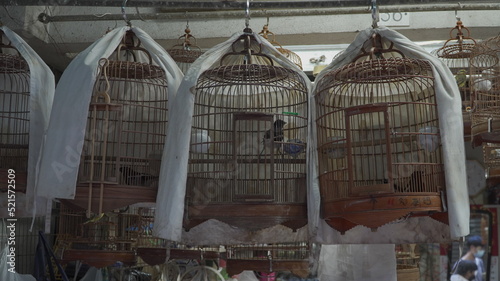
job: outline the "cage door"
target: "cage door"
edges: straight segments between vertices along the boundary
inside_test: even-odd
[[[383,193],[393,192],[392,166],[391,155],[391,132],[389,114],[387,105],[373,104],[354,107],[349,108],[345,110],[345,120],[347,143],[347,153],[349,181],[349,196],[360,196]]]
[[[118,184],[120,156],[117,152],[121,143],[122,111],[123,106],[118,104],[112,104],[106,93],[104,97],[104,102],[99,101],[100,95],[95,97],[94,101],[90,105],[89,116],[85,141],[85,150],[82,156],[82,166],[80,170],[80,182],[114,184]]]
[[[275,156],[276,148],[280,145],[273,138],[265,139],[266,134],[274,136],[273,119],[273,115],[261,113],[235,113],[233,116],[233,160],[235,167],[233,175],[234,197],[236,201],[256,202],[263,201],[274,201],[274,170]]]

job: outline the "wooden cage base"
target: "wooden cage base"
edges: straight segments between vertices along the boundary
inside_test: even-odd
[[[307,208],[306,204],[277,204],[255,203],[240,203],[238,204],[217,204],[195,205],[190,205],[188,209],[188,218],[184,223],[184,227],[187,231],[199,224],[211,219],[215,219],[226,223],[230,225],[252,230],[257,230],[262,229],[280,224],[290,228],[295,231],[307,224]]]
[[[364,226],[374,230],[386,224],[409,215],[414,216],[426,215],[432,217],[432,214],[443,212],[442,199],[439,194],[431,193],[433,194],[403,195],[393,195],[395,194],[382,195],[360,198],[351,198],[342,200],[326,202],[322,202],[322,213],[325,220],[330,226],[343,234],[358,225]],[[445,218],[439,215],[435,215],[434,219],[445,223]]]
[[[156,202],[157,188],[147,187],[126,186],[116,185],[105,185],[103,189],[103,197],[102,212],[108,212],[116,209],[121,208],[137,203]],[[64,199],[60,200],[70,207],[77,210],[88,210],[89,190],[89,185],[78,185],[76,189],[75,199],[69,200]],[[99,207],[100,189],[97,185],[92,188],[92,201],[91,210],[94,214],[99,212]]]
[[[295,274],[302,278],[306,278],[309,273],[309,264],[307,260],[271,260],[273,261],[265,260],[259,260],[227,259],[227,265],[226,270],[230,276],[238,274],[246,270],[251,270],[259,272],[264,272],[268,273],[271,269],[272,272],[285,271],[290,271]]]
[[[206,251],[183,249],[170,249],[169,260],[176,259],[187,259],[191,260],[206,259],[210,260],[219,259],[220,256],[218,252],[212,251]],[[137,254],[143,261],[152,266],[157,265],[164,264],[167,260],[167,248],[158,248],[138,247],[137,250]]]
[[[103,268],[114,264],[119,261],[128,266],[133,266],[136,262],[136,257],[134,251],[127,251],[105,250],[94,250],[72,249],[68,249],[63,252],[61,260],[62,263],[65,264],[71,261],[79,261],[85,264],[99,268]]]
[[[494,119],[491,126],[492,130],[490,133],[488,130],[488,125],[485,123],[479,124],[471,127],[471,141],[474,148],[481,145],[484,143],[500,143],[500,121]]]

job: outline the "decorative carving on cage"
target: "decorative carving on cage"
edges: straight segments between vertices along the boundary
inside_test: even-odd
[[[251,31],[245,33],[233,43],[232,50],[221,58],[220,65],[206,71],[201,74],[193,91],[195,100],[194,106],[186,199],[187,203],[187,213],[185,225],[187,229],[209,219],[216,219],[232,225],[248,229],[260,229],[278,224],[282,224],[295,229],[302,227],[307,223],[306,198],[306,165],[307,109],[307,87],[303,78],[296,71],[275,65],[275,60],[261,52],[261,47]]]
[[[15,174],[16,188],[16,192],[26,192],[26,186],[28,167],[29,132],[30,128],[30,70],[26,61],[12,45],[10,42],[4,42],[4,33],[0,29],[0,139],[0,178],[5,179],[0,185],[0,192],[6,192],[8,189],[8,176],[13,170]]]
[[[499,54],[500,50],[500,36],[496,36],[478,43],[474,49],[470,60],[471,66],[471,73],[474,74],[472,82],[472,95],[473,101],[471,115],[471,128],[472,142],[473,146],[478,146],[483,143],[500,143],[500,137],[499,131],[500,127],[500,64],[499,62],[500,58]]]
[[[269,30],[268,26],[268,22],[266,25],[264,25],[263,29],[259,34],[266,39],[274,46],[276,47],[276,49],[288,59],[295,64],[301,69],[303,69],[302,66],[302,62],[301,58],[297,54],[292,51],[285,48],[275,40],[275,34]],[[273,36],[270,39],[269,36]]]
[[[162,151],[164,146],[167,120],[167,107],[168,97],[166,76],[164,70],[153,64],[150,54],[140,46],[132,31],[127,31],[122,43],[109,59],[102,59],[99,63],[99,74],[96,80],[90,106],[77,184],[77,194],[75,199],[68,202],[93,212],[100,213],[129,205],[138,202],[155,202]]]
[[[462,21],[458,17],[456,26],[450,30],[450,39],[446,40],[442,47],[432,52],[444,62],[455,76],[460,92],[462,100],[462,109],[464,121],[464,130],[466,135],[468,135],[470,131],[471,89],[470,79],[475,76],[475,73],[471,73],[469,60],[472,54],[472,51],[476,45],[476,40],[471,37],[469,29],[463,25]]]
[[[58,231],[58,242],[66,247],[61,250],[62,254],[61,259],[63,263],[74,261],[80,261],[83,263],[100,268],[112,265],[118,261],[122,262],[129,267],[136,264],[136,258],[134,250],[138,235],[137,226],[139,222],[139,216],[135,208],[129,208],[103,213],[88,220],[84,211],[76,211],[71,207],[61,204],[58,219],[59,230]]]
[[[227,256],[227,271],[230,276],[237,274],[245,270],[251,270],[264,277],[266,276],[275,276],[268,274],[285,271],[290,271],[294,274],[304,278],[308,276],[310,272],[309,267],[309,243],[305,242],[298,242],[294,243],[272,244],[244,245],[226,246]]]
[[[315,96],[317,111],[316,121],[318,142],[319,175],[323,218],[333,228],[343,233],[357,225],[361,225],[375,229],[385,224],[410,215],[427,215],[443,211],[443,195],[445,188],[436,100],[432,68],[427,61],[407,58],[379,35],[374,35],[371,40],[373,46],[366,47],[370,42],[365,43],[365,50],[350,63],[324,75],[317,85]]]
[[[167,51],[172,58],[178,65],[185,74],[192,63],[199,57],[203,54],[201,47],[197,46],[196,39],[193,35],[190,34],[191,31],[188,23],[185,30],[185,34],[178,38],[178,43],[174,45],[169,49]]]

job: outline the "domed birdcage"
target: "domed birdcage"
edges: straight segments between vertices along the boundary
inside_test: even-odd
[[[276,49],[288,59],[295,64],[301,69],[302,69],[302,61],[300,57],[294,52],[285,48],[275,40],[275,34],[269,30],[269,24],[268,22],[265,26],[264,24],[263,30],[258,34],[260,35],[269,41],[272,45],[276,47]],[[273,36],[270,39],[269,36]]]
[[[330,226],[343,233],[357,225],[362,225],[373,229],[406,216],[427,215],[444,210],[442,201],[445,187],[440,138],[439,124],[434,87],[433,71],[428,61],[408,58],[394,48],[392,43],[375,33],[365,44],[359,56],[350,63],[328,72],[319,80],[314,94],[317,108],[316,123],[317,128],[320,190],[322,201],[321,209],[323,217]]]
[[[232,50],[223,56],[219,63],[201,74],[193,90],[194,104],[186,197],[187,201],[187,219],[184,227],[188,229],[208,219],[214,219],[247,229],[259,229],[279,224],[284,224],[294,229],[304,226],[307,220],[306,201],[306,170],[307,104],[308,88],[303,77],[294,70],[275,65],[276,61],[261,51],[263,47],[256,39],[254,34],[247,31],[232,43]]]
[[[169,49],[167,51],[172,58],[178,65],[185,74],[189,68],[194,61],[203,54],[201,47],[197,46],[196,39],[191,33],[188,23],[185,30],[185,34],[178,38],[178,43],[174,45]]]
[[[472,95],[471,128],[472,142],[473,146],[478,146],[484,143],[500,143],[500,71],[500,36],[496,36],[483,41],[477,44],[473,51],[470,62],[471,64],[471,73],[475,73],[472,83]]]
[[[101,59],[99,63],[99,74],[95,83],[90,105],[76,189],[84,192],[77,192],[76,198],[68,202],[95,212],[101,213],[138,202],[155,202],[162,152],[165,142],[168,96],[166,75],[163,69],[153,63],[149,52],[141,46],[133,32],[129,30],[125,34],[122,42],[110,58]]]
[[[462,108],[464,123],[464,131],[466,136],[470,135],[470,131],[471,89],[471,81],[477,75],[471,71],[471,69],[469,61],[473,50],[476,45],[476,40],[471,37],[469,29],[463,25],[462,21],[457,17],[457,22],[455,27],[450,30],[450,39],[446,40],[442,47],[431,52],[444,62],[455,76],[460,92],[462,100]]]
[[[0,29],[0,128],[0,178],[5,179],[0,184],[0,192],[6,192],[8,189],[8,179],[15,177],[15,186],[17,192],[25,192],[27,179],[28,167],[29,134],[30,128],[30,70],[27,62],[11,44],[4,42],[4,33]]]

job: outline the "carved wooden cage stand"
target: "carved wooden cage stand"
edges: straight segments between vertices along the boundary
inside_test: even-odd
[[[201,74],[194,89],[195,101],[194,108],[186,199],[188,208],[185,226],[188,229],[208,219],[214,219],[245,228],[259,229],[282,223],[294,229],[304,226],[307,220],[306,201],[306,168],[307,106],[307,87],[305,81],[297,72],[276,65],[276,61],[261,52],[261,46],[249,31],[233,43],[231,52],[222,57],[219,64]]]
[[[446,40],[442,47],[432,52],[435,55],[444,62],[455,76],[460,92],[462,100],[462,108],[464,123],[464,130],[466,135],[470,135],[470,113],[472,105],[471,102],[471,92],[473,79],[477,73],[471,72],[470,61],[471,56],[476,45],[476,40],[471,37],[469,29],[463,25],[462,21],[458,17],[456,26],[450,30],[450,38]]]
[[[29,133],[30,127],[30,70],[28,64],[10,42],[4,43],[5,36],[0,30],[0,160],[0,178],[5,179],[0,184],[0,192],[6,192],[8,188],[8,176],[10,168],[15,171],[16,189],[17,192],[25,192],[28,168]]]
[[[472,142],[473,146],[478,146],[484,143],[500,143],[500,136],[499,132],[500,126],[500,57],[500,36],[496,36],[483,41],[477,44],[473,51],[470,62],[471,64],[471,73],[475,73],[472,92],[473,101],[471,115],[471,128]]]
[[[77,195],[72,203],[96,213],[100,213],[129,205],[138,202],[155,202],[161,158],[166,135],[168,93],[166,76],[164,70],[153,63],[150,54],[140,46],[140,42],[131,31],[127,31],[123,41],[109,59],[102,59],[99,63],[99,74],[96,80],[91,100],[78,178]]]
[[[330,226],[343,233],[357,225],[362,225],[373,229],[406,216],[415,215],[427,215],[444,210],[443,201],[445,187],[439,130],[439,125],[432,69],[427,61],[407,58],[377,34],[372,39],[373,48],[369,51],[364,51],[350,63],[342,67],[330,71],[319,80],[315,94],[317,109],[316,123],[317,127],[320,188],[323,217]]]

